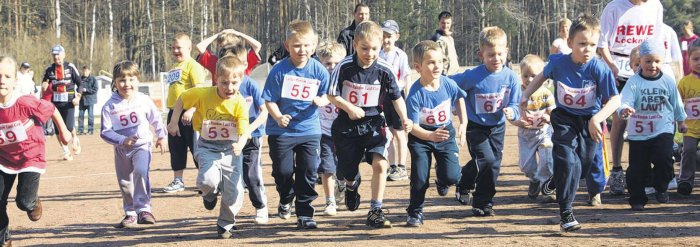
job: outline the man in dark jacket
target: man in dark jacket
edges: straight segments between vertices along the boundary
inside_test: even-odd
[[[370,10],[368,5],[360,3],[356,5],[353,14],[353,20],[352,24],[341,31],[337,39],[337,42],[345,46],[347,56],[351,55],[355,52],[352,44],[354,37],[354,32],[357,25],[363,22],[370,20]]]
[[[81,80],[82,78],[82,85],[79,89],[82,95],[79,105],[78,133],[80,135],[85,134],[84,129],[84,115],[86,110],[88,114],[88,121],[87,134],[93,135],[94,131],[94,106],[97,102],[97,98],[96,96],[98,89],[97,80],[90,74],[90,70],[87,66],[83,66]]]

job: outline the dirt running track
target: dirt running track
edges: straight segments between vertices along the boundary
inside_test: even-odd
[[[580,189],[575,206],[577,219],[583,223],[583,229],[574,233],[561,234],[559,230],[556,204],[541,204],[527,199],[527,180],[519,171],[517,164],[517,143],[516,128],[508,125],[502,170],[495,202],[497,216],[484,218],[471,217],[470,208],[458,204],[453,198],[453,186],[449,197],[439,197],[432,184],[428,191],[425,211],[426,225],[419,228],[409,228],[404,226],[409,195],[409,180],[388,183],[384,205],[391,211],[388,215],[395,228],[377,230],[366,227],[364,223],[369,204],[369,183],[363,183],[360,190],[363,200],[359,210],[352,212],[346,211],[343,205],[336,217],[316,216],[320,228],[312,231],[296,230],[294,218],[285,221],[273,216],[268,225],[256,225],[252,218],[254,211],[247,197],[239,218],[239,230],[233,239],[221,240],[216,238],[215,221],[219,210],[207,211],[194,191],[196,170],[192,168],[185,170],[186,191],[173,194],[153,193],[153,207],[158,223],[150,228],[138,230],[124,230],[113,227],[123,216],[114,168],[112,146],[105,144],[98,135],[82,137],[84,152],[71,162],[60,161],[59,147],[52,136],[48,145],[48,171],[41,177],[40,194],[44,207],[44,216],[39,222],[30,222],[25,214],[15,206],[12,193],[8,208],[15,246],[131,246],[136,245],[201,246],[247,245],[266,246],[280,245],[329,246],[437,246],[458,245],[487,246],[593,245],[597,246],[646,245],[672,246],[700,244],[700,196],[681,197],[673,191],[670,203],[661,205],[652,198],[645,212],[631,212],[626,202],[626,197],[603,195],[604,206],[597,208],[585,206],[586,192]],[[155,153],[150,173],[153,190],[159,190],[172,179],[167,153],[163,155]],[[271,176],[271,163],[265,147],[263,165],[271,215],[275,215],[278,199]],[[370,181],[371,167],[365,164],[362,168],[363,180]],[[322,212],[324,200],[320,197],[314,203],[318,212]],[[461,150],[461,163],[465,164],[469,157],[465,149]]]

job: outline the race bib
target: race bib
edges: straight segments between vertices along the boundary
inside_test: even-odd
[[[381,90],[381,86],[377,81],[376,84],[357,84],[346,80],[343,83],[342,98],[354,105],[360,107],[375,107],[379,105],[379,99]]]
[[[687,115],[687,120],[699,120],[700,118],[700,97],[695,97],[697,98],[692,98],[685,100],[685,111]]]
[[[528,123],[530,125],[533,127],[542,127],[546,124],[543,117],[546,111],[546,110],[542,109],[544,110],[530,111],[526,111],[525,114],[525,119]]]
[[[281,97],[295,100],[306,101],[312,101],[317,94],[320,85],[320,81],[316,79],[305,78],[296,76],[289,75],[285,75],[284,78],[282,90]]]
[[[681,50],[683,51],[687,51],[688,49],[688,41],[682,41],[681,44]]]
[[[181,81],[182,77],[182,69],[173,69],[167,73],[167,77],[166,80],[167,84],[170,84]]]
[[[618,68],[618,77],[626,78],[630,78],[630,77],[635,74],[630,65],[630,61],[629,57],[620,56],[612,55],[612,57],[616,67]]]
[[[16,143],[19,143],[27,139],[27,134],[25,125],[19,120],[9,123],[0,124],[0,146],[4,146]]]
[[[499,112],[497,111],[501,110],[504,103],[503,101],[505,93],[505,90],[497,93],[481,94],[475,94],[475,106],[477,114],[492,113]]]
[[[246,99],[245,100],[246,104],[250,110],[254,110],[253,107],[254,106],[253,102],[253,98],[249,96],[244,98]]]
[[[561,82],[558,82],[557,91],[557,99],[560,104],[569,108],[576,109],[586,109],[591,107],[595,105],[596,89],[596,85],[594,85],[582,88],[572,88],[566,85]]]
[[[664,122],[663,116],[658,114],[639,114],[635,113],[629,117],[627,127],[627,131],[629,135],[649,135],[654,133],[657,128],[661,127]]]
[[[205,120],[202,124],[202,128],[200,132],[200,135],[203,139],[213,141],[229,141],[238,142],[238,128],[236,123],[232,121],[218,120]]]
[[[441,103],[433,108],[432,109],[428,108],[421,108],[420,113],[419,121],[421,125],[436,126],[440,126],[444,124],[449,122],[450,118],[451,106],[451,101],[447,100]]]
[[[141,116],[136,112],[138,112],[136,107],[129,107],[127,108],[115,109],[109,112],[112,123],[112,129],[115,131],[131,128],[140,125]]]
[[[67,92],[53,92],[52,97],[52,101],[55,102],[69,102],[69,93]]]
[[[330,121],[330,122],[334,121],[337,117],[339,110],[340,109],[334,106],[336,105],[330,104],[323,107],[318,108],[319,115],[319,119],[322,121]]]

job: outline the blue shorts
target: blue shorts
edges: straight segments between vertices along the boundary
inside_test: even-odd
[[[318,169],[317,173],[322,174],[335,174],[336,172],[337,159],[335,153],[335,149],[333,141],[331,136],[326,135],[322,135],[320,143],[320,156]]]

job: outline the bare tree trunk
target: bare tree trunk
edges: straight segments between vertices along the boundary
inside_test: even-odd
[[[154,34],[152,17],[151,13],[150,2],[152,0],[146,0],[146,8],[148,20],[150,38],[151,38],[150,46],[151,50],[151,74],[152,78],[156,78],[156,71],[155,50],[155,39]]]
[[[110,64],[113,64],[114,50],[114,34],[113,21],[113,17],[112,0],[106,0],[108,1],[109,21],[109,37],[110,57]]]
[[[56,36],[56,37],[59,43],[60,42],[61,34],[61,19],[60,4],[60,0],[55,0],[56,18],[55,22]]]
[[[96,30],[95,31],[96,25],[96,9],[97,3],[96,1],[93,5],[92,12],[92,26],[91,35],[90,46],[89,65],[90,69],[92,70],[93,59],[94,49],[95,36]]]

